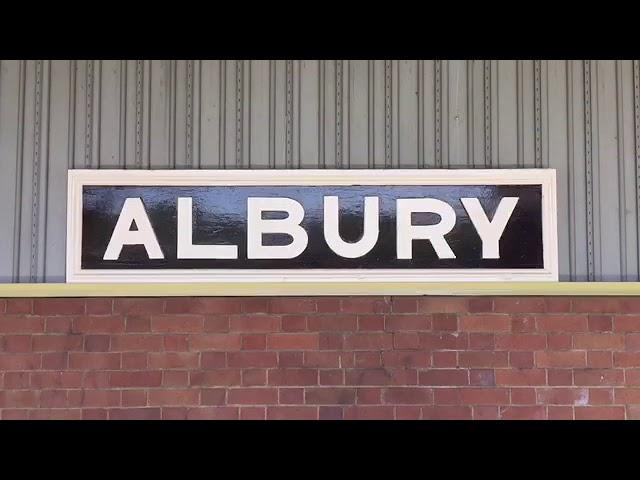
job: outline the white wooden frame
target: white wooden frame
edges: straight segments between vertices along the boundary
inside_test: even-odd
[[[68,175],[66,277],[67,283],[180,282],[267,282],[271,283],[310,282],[411,282],[458,281],[462,282],[511,281],[558,281],[556,178],[555,169],[504,169],[478,170],[395,169],[391,170],[69,170]],[[257,269],[175,269],[169,270],[147,269],[126,270],[118,269],[81,269],[82,187],[86,185],[147,186],[249,186],[290,185],[294,186],[317,185],[505,185],[537,184],[542,186],[543,269],[296,269],[261,270]]]

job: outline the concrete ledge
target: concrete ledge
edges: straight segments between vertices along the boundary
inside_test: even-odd
[[[419,282],[415,283],[224,283],[198,283],[188,284],[180,283],[88,284],[43,283],[35,284],[0,284],[0,298],[33,297],[154,297],[177,296],[323,296],[378,295],[487,296],[640,296],[640,282],[488,282],[484,283],[466,282]]]

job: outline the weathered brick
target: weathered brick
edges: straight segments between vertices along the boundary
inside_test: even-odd
[[[414,297],[391,297],[391,311],[394,313],[416,313],[417,309],[418,299]]]
[[[313,405],[347,405],[354,404],[356,391],[354,388],[336,387],[309,387],[305,389],[305,403]]]
[[[516,333],[514,334],[498,334],[495,338],[495,348],[498,350],[524,350],[529,351],[542,350],[547,347],[547,339],[545,335],[529,334],[522,334]]]
[[[276,332],[280,330],[281,317],[277,315],[249,314],[243,314],[241,315],[234,315],[230,316],[230,326],[229,328],[231,332],[240,332],[245,333],[254,332],[260,332],[265,333],[272,332]]]
[[[493,311],[501,313],[537,313],[546,311],[546,304],[544,298],[528,297],[499,297],[494,299],[493,303],[494,305]]]
[[[390,404],[424,405],[433,403],[433,392],[431,388],[415,387],[390,387],[383,390],[383,403]]]
[[[217,406],[213,406],[211,407],[195,407],[187,409],[187,420],[235,420],[239,418],[239,407]]]
[[[576,369],[574,372],[574,384],[580,386],[584,385],[588,386],[593,385],[593,386],[606,385],[622,385],[624,382],[624,371],[621,369]]]
[[[113,302],[113,312],[125,315],[143,315],[160,314],[164,312],[165,299],[160,298],[116,298]]]
[[[151,328],[152,332],[169,333],[201,333],[204,329],[204,317],[197,315],[154,315],[151,319]]]
[[[375,369],[347,369],[345,376],[345,384],[350,385],[417,385],[417,371],[405,369],[377,368]]]
[[[112,314],[113,308],[113,299],[107,298],[88,298],[85,300],[86,308],[86,315],[108,315]]]
[[[319,335],[316,333],[275,333],[267,335],[267,346],[269,350],[317,350],[319,347]]]
[[[204,371],[190,371],[189,386],[209,386],[213,387],[222,386],[236,386],[241,385],[241,369],[236,369],[223,368],[219,369]]]
[[[461,369],[430,369],[430,370],[419,371],[419,384],[427,386],[448,386],[457,385],[461,386],[465,385],[469,385],[468,371]]]
[[[268,384],[278,386],[295,386],[318,385],[319,380],[318,375],[318,371],[313,369],[303,368],[305,369],[270,369],[268,372]]]
[[[156,371],[146,370],[144,371],[118,371],[110,373],[109,378],[109,384],[113,387],[158,387],[161,385],[162,377],[162,371]]]
[[[332,331],[357,331],[357,316],[352,314],[328,315],[324,314],[322,315],[314,315],[308,317],[307,322],[309,331],[317,332]]]
[[[420,297],[418,300],[418,312],[425,313],[468,313],[468,302],[466,298],[452,297]]]
[[[508,352],[501,351],[497,352],[485,351],[464,351],[458,353],[458,359],[460,367],[493,367],[495,368],[508,366]]]
[[[504,406],[500,408],[500,418],[506,420],[543,420],[547,418],[547,414],[545,406]]]
[[[462,315],[459,317],[460,323],[460,328],[462,331],[477,332],[508,332],[511,328],[511,320],[508,315],[500,314],[489,314],[485,315]]]
[[[535,362],[536,366],[544,368],[577,368],[586,366],[586,352],[580,351],[539,351],[535,353]]]
[[[613,330],[616,332],[640,332],[640,315],[616,315],[613,319]]]
[[[495,371],[496,379],[496,385],[503,386],[531,386],[546,385],[546,371],[541,369],[524,369],[520,370],[512,369],[498,369]]]
[[[0,334],[20,334],[43,333],[44,331],[45,321],[43,317],[28,316],[22,315],[0,315]]]
[[[394,407],[378,406],[351,406],[344,409],[344,419],[349,420],[389,420],[394,419]]]
[[[588,320],[587,315],[542,315],[540,316],[536,316],[536,325],[539,332],[588,332]]]
[[[269,312],[278,314],[287,313],[293,313],[297,314],[304,313],[311,313],[316,312],[316,303],[314,299],[297,297],[274,297],[269,299]]]
[[[267,420],[314,420],[318,418],[318,411],[317,407],[305,406],[274,406],[270,407],[267,407]]]
[[[584,407],[574,407],[576,421],[577,420],[621,420],[625,419],[625,406],[586,406]]]
[[[389,333],[375,332],[377,333],[368,333],[346,334],[344,338],[344,348],[348,350],[387,350],[392,348],[393,344],[393,336]]]
[[[246,334],[241,336],[241,350],[266,350],[266,334]]]
[[[385,316],[380,314],[381,315],[372,315],[361,314],[357,315],[358,331],[381,331],[385,329]]]
[[[262,405],[277,404],[278,400],[278,392],[276,388],[271,388],[255,387],[253,388],[230,388],[227,393],[227,403],[230,405]]]
[[[85,313],[85,299],[65,298],[40,298],[33,301],[33,310],[36,315],[81,315]]]
[[[384,298],[376,297],[350,297],[341,299],[341,312],[346,313],[369,314],[375,314],[388,313],[391,311],[391,307],[390,303],[387,303]]]
[[[166,300],[165,312],[177,314],[223,314],[240,313],[242,310],[242,303],[241,299],[216,297],[183,297],[181,298],[170,298]]]
[[[109,419],[116,420],[157,420],[161,419],[161,408],[146,408],[114,408],[108,410]]]
[[[190,350],[195,351],[209,351],[213,350],[224,351],[238,351],[241,347],[241,334],[218,334],[214,333],[212,334],[208,334],[190,335],[188,342]]]
[[[574,335],[573,345],[575,349],[596,350],[620,350],[624,349],[625,341],[624,335],[618,334],[583,334],[579,335]]]

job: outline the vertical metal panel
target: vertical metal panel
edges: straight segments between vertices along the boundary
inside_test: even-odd
[[[0,64],[0,165],[2,173],[0,177],[0,223],[2,227],[0,231],[0,281],[6,282],[17,281],[17,258],[19,253],[20,219],[22,203],[21,185],[23,160],[22,155],[22,132],[24,123],[22,119],[24,108],[23,100],[24,68],[25,62],[2,60]]]
[[[469,161],[469,155],[468,151],[469,145],[468,110],[469,105],[468,98],[468,78],[469,70],[467,65],[467,61],[448,61],[447,108],[447,117],[448,132],[447,136],[448,162],[449,166],[463,167],[467,165]]]
[[[45,229],[41,247],[44,276],[44,281],[51,282],[64,282],[65,262],[65,244],[66,222],[62,220],[66,217],[66,203],[67,169],[69,154],[72,143],[68,134],[70,115],[69,103],[72,92],[68,87],[69,72],[73,66],[73,61],[56,61],[51,63],[49,113],[48,118],[49,128],[48,169],[46,195]],[[114,133],[113,138],[118,138],[118,133]]]
[[[560,276],[562,280],[639,280],[640,64],[636,61],[357,60],[223,61],[90,60],[86,61],[0,61],[0,219],[0,281],[63,281],[64,277],[65,207],[66,168],[370,168],[555,167],[558,181]]]

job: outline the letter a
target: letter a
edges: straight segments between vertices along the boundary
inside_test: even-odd
[[[124,203],[123,207],[104,255],[103,260],[117,260],[124,245],[144,245],[149,259],[163,259],[164,257],[142,202],[141,198],[127,198]],[[135,221],[138,230],[130,230],[133,221]]]

